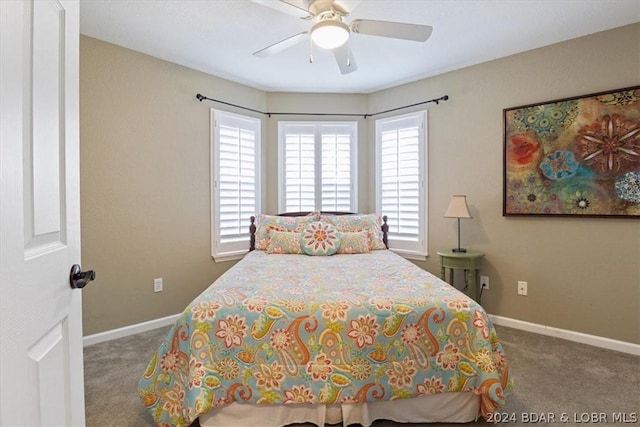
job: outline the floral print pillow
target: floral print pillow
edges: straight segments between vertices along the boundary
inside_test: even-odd
[[[382,221],[380,215],[374,214],[367,214],[363,215],[321,215],[319,220],[333,225],[341,232],[352,232],[367,231],[369,238],[369,250],[378,250],[387,249],[384,243],[382,229],[381,231]]]
[[[301,234],[297,232],[278,231],[273,229],[269,231],[269,242],[266,248],[266,252],[270,254],[302,254],[301,242],[300,238]]]
[[[370,253],[369,234],[367,230],[356,232],[339,232],[340,244],[336,254],[361,254]]]
[[[255,248],[259,250],[266,250],[269,243],[271,230],[287,232],[294,232],[299,233],[311,222],[315,220],[316,216],[312,215],[300,217],[291,217],[260,214],[256,218]]]
[[[302,250],[309,255],[332,255],[336,253],[339,247],[340,241],[336,227],[326,222],[313,222],[306,227],[302,232],[301,243]]]

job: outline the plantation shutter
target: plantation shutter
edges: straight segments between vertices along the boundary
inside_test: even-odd
[[[249,230],[249,218],[258,212],[258,167],[259,120],[214,110],[213,185],[214,196],[213,201],[214,254],[242,251],[248,250]]]
[[[425,207],[426,191],[425,180],[426,172],[426,143],[424,135],[424,113],[377,121],[376,126],[377,152],[377,210],[388,218],[390,247],[404,251],[419,253],[426,252],[425,237],[426,211]]]
[[[311,127],[303,126],[289,128],[285,135],[284,152],[285,162],[284,173],[284,195],[285,201],[284,212],[305,211],[315,211],[315,130]]]
[[[415,125],[407,128],[390,130],[382,133],[381,180],[381,200],[382,212],[389,217],[390,232],[406,239],[417,241],[419,228],[418,220],[419,216],[419,191],[420,187],[418,129]]]
[[[321,168],[321,210],[328,211],[350,211],[352,207],[351,200],[352,200],[351,193],[352,186],[351,177],[351,135],[343,132],[330,132],[328,128],[327,131],[322,133],[321,138],[322,163]]]
[[[281,170],[280,181],[280,208],[283,212],[306,211],[356,211],[354,184],[355,169],[355,158],[356,126],[355,122],[339,123],[321,123],[279,122],[279,130],[281,143],[280,158]]]

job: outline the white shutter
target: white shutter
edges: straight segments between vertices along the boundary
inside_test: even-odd
[[[255,175],[256,171],[255,154],[255,131],[229,126],[220,124],[220,157],[219,190],[220,194],[219,205],[220,215],[219,220],[221,242],[244,237],[247,233],[247,225],[249,217],[256,214],[256,188]]]
[[[332,132],[329,131],[321,133],[321,210],[328,211],[350,211],[352,208],[352,201],[351,146],[351,134],[342,132]]]
[[[304,128],[291,129],[291,131],[286,133],[284,137],[284,197],[285,201],[284,212],[305,211],[311,211],[315,210],[315,134],[313,128]]]
[[[249,218],[259,211],[258,182],[258,152],[260,132],[260,120],[216,110],[212,110],[213,135],[212,154],[212,168],[213,198],[212,210],[213,256],[219,258],[240,254],[248,251],[249,231]]]
[[[420,180],[419,161],[420,155],[418,139],[419,129],[414,127],[386,131],[382,133],[381,180],[381,203],[382,213],[388,216],[391,233],[412,241],[418,241],[419,225],[419,190]]]
[[[355,122],[328,123],[320,122],[279,122],[280,156],[280,200],[279,204],[281,212],[325,210],[338,211],[356,211],[356,194],[354,190],[356,163],[355,149],[357,128]]]
[[[379,213],[388,217],[390,247],[409,254],[426,255],[426,188],[425,181],[427,164],[426,160],[425,113],[417,113],[376,121],[376,162],[377,166],[376,177],[376,206]]]

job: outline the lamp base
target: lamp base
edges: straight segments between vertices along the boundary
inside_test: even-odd
[[[463,248],[454,248],[453,247],[452,252],[457,253],[463,253],[467,252],[467,249]]]

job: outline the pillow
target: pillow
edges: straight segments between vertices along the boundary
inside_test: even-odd
[[[387,249],[383,239],[383,234],[381,229],[382,221],[380,216],[376,214],[367,214],[363,215],[321,215],[319,220],[333,225],[341,232],[352,232],[367,231],[369,238],[369,250],[378,250]]]
[[[336,254],[361,254],[370,253],[368,231],[366,230],[356,232],[339,232],[340,243]]]
[[[337,229],[329,223],[317,221],[310,224],[303,230],[301,238],[301,247],[305,254],[312,255],[332,255],[337,252],[340,242]]]
[[[303,253],[301,248],[300,233],[295,232],[279,231],[272,229],[269,232],[269,241],[266,248],[266,252],[270,254],[299,254]]]
[[[298,217],[291,217],[259,214],[256,219],[255,248],[261,250],[266,250],[267,246],[269,243],[269,230],[284,231],[299,233],[315,218],[313,215]]]

